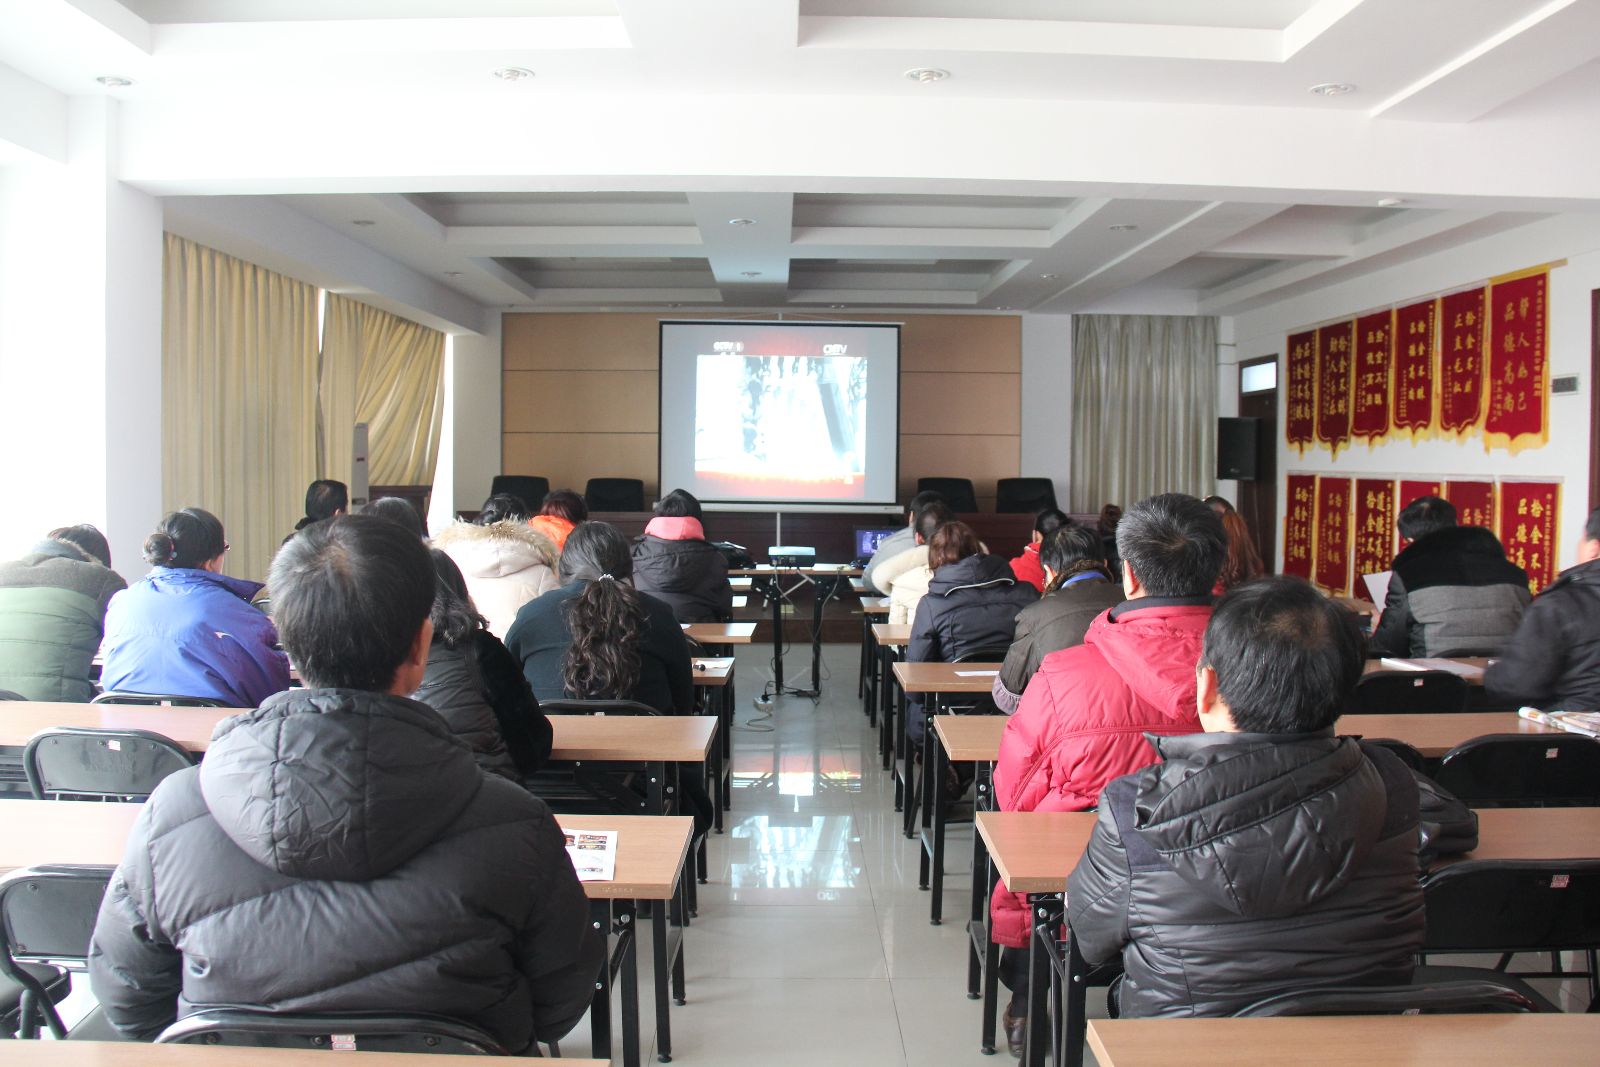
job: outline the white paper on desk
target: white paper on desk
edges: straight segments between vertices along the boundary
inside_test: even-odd
[[[748,596],[742,595],[736,595],[731,598],[731,603],[734,608],[743,608],[747,606],[748,602]]]
[[[1394,669],[1412,671],[1443,671],[1457,675],[1471,681],[1482,677],[1485,669],[1475,664],[1464,663],[1457,660],[1441,658],[1412,658],[1404,659],[1382,658],[1379,664]]]
[[[1387,588],[1393,571],[1385,571],[1378,573],[1361,575],[1376,608],[1381,610],[1386,601]]]
[[[615,879],[615,872],[618,832],[614,830],[592,831],[565,830],[564,834],[567,852],[580,882],[601,881],[611,881]]]
[[[959,677],[990,677],[997,676],[999,672],[997,668],[993,670],[958,670],[954,673]]]

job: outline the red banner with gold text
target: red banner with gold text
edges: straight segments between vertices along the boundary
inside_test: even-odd
[[[1334,456],[1349,443],[1351,423],[1351,393],[1354,329],[1354,322],[1346,322],[1317,329],[1317,367],[1316,436],[1318,443],[1326,445]]]
[[[1485,451],[1497,447],[1508,448],[1513,454],[1527,447],[1540,447],[1548,441],[1547,272],[1491,284],[1490,295],[1487,414],[1484,423]]]
[[[1286,441],[1301,456],[1314,440],[1315,368],[1315,331],[1307,331],[1287,338],[1286,374],[1287,385]]]
[[[1483,402],[1484,289],[1480,287],[1440,298],[1440,363],[1439,386],[1440,398],[1439,427],[1445,433],[1463,435],[1478,427],[1482,419]]]
[[[1390,380],[1393,340],[1393,310],[1387,310],[1357,319],[1355,325],[1355,355],[1350,430],[1352,438],[1374,444],[1386,439],[1390,417]]]
[[[1356,597],[1370,601],[1371,597],[1361,576],[1389,570],[1395,553],[1395,482],[1387,480],[1359,479],[1355,481],[1355,495],[1352,555],[1353,574],[1352,588]]]
[[[1458,524],[1465,526],[1477,526],[1493,530],[1495,514],[1495,483],[1480,481],[1449,481],[1445,487],[1444,498],[1456,507]]]
[[[1315,546],[1315,476],[1291,474],[1287,478],[1283,573],[1310,580],[1312,573],[1312,559]]]
[[[1399,484],[1399,491],[1397,495],[1397,513],[1414,500],[1424,496],[1443,497],[1444,485],[1443,481],[1401,480]]]
[[[1396,309],[1394,322],[1393,403],[1392,423],[1395,431],[1409,434],[1414,438],[1430,436],[1434,423],[1435,377],[1433,355],[1435,342],[1437,301],[1430,300]]]
[[[1340,595],[1348,594],[1350,582],[1350,540],[1351,478],[1318,477],[1317,482],[1317,544],[1315,552],[1314,582],[1329,592]]]
[[[1500,534],[1508,559],[1528,572],[1531,591],[1536,593],[1555,579],[1558,544],[1560,483],[1524,482],[1502,482],[1501,487],[1501,505]]]

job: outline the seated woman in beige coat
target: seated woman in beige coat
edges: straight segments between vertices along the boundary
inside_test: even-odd
[[[475,523],[457,523],[435,537],[433,544],[452,558],[463,574],[473,603],[488,622],[488,630],[503,640],[521,606],[559,585],[555,570],[560,553],[553,540],[528,525],[527,507],[520,499],[505,493],[489,497]]]
[[[955,519],[955,514],[943,503],[933,502],[918,511],[913,527],[916,545],[882,563],[875,574],[875,581],[889,596],[889,624],[906,625],[913,620],[918,603],[927,592],[931,573],[928,565],[929,543],[939,527]]]

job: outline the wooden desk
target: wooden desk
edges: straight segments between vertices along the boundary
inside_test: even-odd
[[[244,709],[161,707],[54,702],[7,702],[0,717],[0,746],[22,748],[35,733],[54,727],[84,727],[145,730],[163,735],[190,752],[205,752],[217,723]]]
[[[706,645],[747,645],[752,643],[756,624],[752,622],[733,622],[731,623],[700,623],[680,624],[685,636]]]
[[[1001,664],[989,662],[946,663],[938,662],[898,662],[893,667],[894,675],[905,692],[921,694],[990,694]]]
[[[249,1047],[108,1042],[7,1041],[4,1061],[11,1067],[327,1067],[328,1050],[253,1048]],[[360,1051],[356,1067],[415,1067],[416,1053],[388,1053]],[[429,1056],[428,1067],[446,1067],[453,1062],[460,1067],[483,1067],[484,1057],[464,1055]],[[562,1058],[562,1067],[607,1067],[609,1060]]]
[[[1320,1017],[1094,1020],[1088,1025],[1088,1041],[1101,1067],[1235,1067],[1242,1064],[1308,1063],[1308,1058],[1330,1067],[1354,1067],[1380,1063],[1389,1067],[1502,1067],[1507,1064],[1531,1063],[1546,1067],[1591,1067],[1600,1048],[1600,1015],[1566,1014]]]
[[[903,662],[893,663],[893,673],[898,683],[900,694],[932,694],[933,700],[926,710],[926,716],[929,720],[939,713],[943,705],[943,697],[956,694],[986,695],[991,692],[1000,663]],[[915,836],[919,810],[921,828],[931,830],[933,811],[937,806],[936,789],[927,788],[927,781],[940,782],[943,769],[934,765],[939,758],[932,730],[925,728],[922,743],[922,765],[925,772],[920,776],[921,788],[916,790],[917,783],[910,752],[909,717],[903,702],[896,702],[901,711],[901,725],[896,754],[905,753],[901,786],[896,797],[904,802],[904,832],[907,837]],[[924,877],[920,887],[927,888],[928,880]]]
[[[630,816],[558,814],[557,819],[564,831],[619,830],[616,872],[612,882],[582,882],[587,897],[592,900],[642,900],[671,901],[676,893],[693,834],[693,819],[688,816]]]
[[[732,590],[736,592],[747,593],[752,589],[752,579],[747,577],[734,577],[729,579],[729,584]]]
[[[870,629],[873,638],[879,646],[890,647],[903,647],[909,644],[912,628],[910,624],[873,623]]]
[[[687,715],[637,716],[550,715],[549,719],[554,731],[551,759],[560,761],[635,762],[704,762],[715,738],[717,723],[713,717]]]
[[[693,685],[700,687],[721,687],[727,685],[734,671],[735,661],[734,657],[696,657],[693,661]]]
[[[1413,673],[1423,670],[1444,670],[1462,677],[1470,685],[1482,687],[1486,670],[1491,661],[1489,657],[1466,657],[1431,660],[1419,658],[1384,657],[1380,659],[1370,659],[1365,662],[1363,672],[1366,676],[1375,673]]]
[[[1522,718],[1512,712],[1470,712],[1466,713],[1345,715],[1336,722],[1336,730],[1343,735],[1358,735],[1365,738],[1390,738],[1406,742],[1428,757],[1437,758],[1464,741],[1485,735],[1506,733],[1551,735],[1563,732]]]
[[[1444,858],[1435,864],[1435,868],[1454,862],[1473,860],[1545,860],[1600,859],[1600,808],[1477,808],[1479,836],[1478,847],[1471,852]]]
[[[928,781],[940,781],[944,775],[947,762],[969,762],[975,765],[974,790],[974,810],[980,812],[992,807],[992,772],[1007,718],[993,715],[942,715],[929,718],[934,763]],[[947,825],[944,804],[933,802],[930,827],[921,834],[920,887],[930,888],[930,921],[933,926],[942,924],[944,865]],[[975,833],[973,847],[972,904],[969,922],[981,920],[980,902],[987,906],[987,886],[981,841]]]

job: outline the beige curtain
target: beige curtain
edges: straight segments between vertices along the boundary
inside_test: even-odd
[[[1071,511],[1098,512],[1107,502],[1124,507],[1154,493],[1177,491],[1202,496],[1214,492],[1217,383],[1217,319],[1211,317],[1109,315],[1074,315],[1071,480]]]
[[[327,297],[320,368],[318,466],[320,476],[349,481],[353,427],[360,422],[368,423],[369,483],[376,485],[431,485],[440,442],[444,400],[443,378],[444,334],[354,300],[331,293]]]
[[[229,574],[261,580],[278,545],[302,513],[305,488],[314,475],[318,290],[314,287],[170,234],[165,239],[163,302],[163,497],[168,509],[197,505],[220,516],[231,546],[226,568]]]

